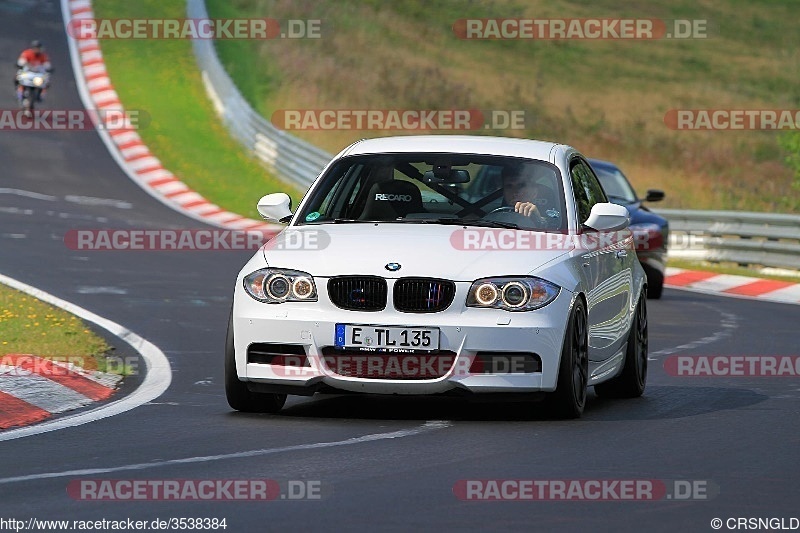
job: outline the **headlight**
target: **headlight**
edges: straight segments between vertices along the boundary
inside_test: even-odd
[[[470,307],[494,308],[512,311],[527,311],[540,308],[552,302],[558,295],[560,291],[560,287],[544,280],[533,277],[502,277],[498,278],[486,278],[474,281],[468,293],[466,305]]]
[[[253,298],[264,303],[279,303],[295,301],[317,301],[317,293],[313,279],[309,274],[294,270],[267,268],[258,270],[246,276],[243,281],[245,290]]]
[[[39,76],[33,78],[33,83],[37,86],[41,86],[44,81],[43,77]]]

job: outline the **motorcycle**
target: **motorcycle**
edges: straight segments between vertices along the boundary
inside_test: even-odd
[[[16,76],[18,96],[25,115],[29,117],[32,116],[36,103],[41,101],[41,94],[42,90],[48,87],[50,79],[50,71],[42,67],[26,67],[19,69]]]

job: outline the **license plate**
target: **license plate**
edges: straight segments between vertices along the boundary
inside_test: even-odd
[[[365,325],[336,324],[335,333],[335,346],[342,348],[397,350],[432,351],[439,349],[439,330],[435,328],[382,326]]]

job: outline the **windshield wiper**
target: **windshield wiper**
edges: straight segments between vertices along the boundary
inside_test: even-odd
[[[386,220],[367,220],[344,218],[339,218],[333,219],[332,223],[381,223],[385,224],[400,223],[432,224],[453,225],[458,225],[484,227],[514,229],[519,229],[519,225],[514,223],[479,219],[471,220],[466,220],[459,218],[425,218],[422,217],[418,218],[401,218]]]
[[[377,222],[379,221],[369,220],[364,220],[348,218],[336,218],[331,221],[334,223],[364,223]]]
[[[341,218],[337,218],[332,221],[334,223],[379,223],[383,224],[396,223],[427,223],[436,219],[416,218],[402,218],[382,220],[372,219],[359,219]]]

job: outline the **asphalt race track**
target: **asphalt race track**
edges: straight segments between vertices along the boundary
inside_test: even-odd
[[[709,531],[712,518],[800,516],[800,382],[796,377],[671,377],[662,365],[668,355],[797,355],[800,307],[666,290],[662,301],[650,301],[650,378],[645,396],[637,400],[599,400],[591,392],[586,414],[578,421],[554,421],[531,405],[439,399],[339,396],[291,398],[280,416],[236,414],[226,404],[222,380],[222,352],[234,277],[250,252],[73,252],[62,241],[69,229],[132,228],[199,228],[204,226],[163,206],[133,184],[116,165],[95,132],[0,132],[0,272],[37,287],[123,325],[159,346],[169,358],[173,374],[171,388],[157,400],[128,412],[77,427],[0,442],[0,518],[78,520],[148,520],[186,517],[226,519],[227,531],[299,530],[314,529],[613,531]],[[164,501],[84,501],[67,494],[69,482],[82,479],[195,480],[271,479],[284,485],[290,480],[319,481],[322,498],[309,501],[232,502]],[[548,501],[486,502],[460,501],[452,491],[459,480],[485,479],[700,481],[712,497],[705,499],[662,499],[658,501]],[[16,53],[33,38],[43,39],[57,70],[46,108],[80,109],[56,1],[13,0],[0,3],[0,79],[9,83],[0,94],[0,109],[16,106],[11,84]],[[121,395],[136,387],[136,378],[126,380]],[[135,353],[111,338],[124,357]],[[110,199],[122,202],[98,202],[75,197]],[[263,191],[253,191],[254,203]]]

